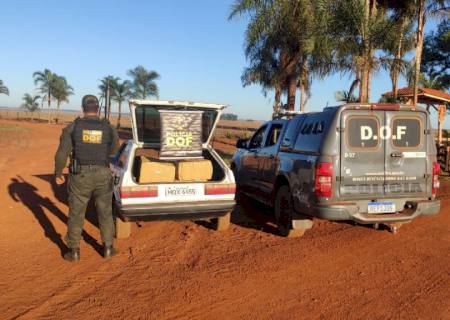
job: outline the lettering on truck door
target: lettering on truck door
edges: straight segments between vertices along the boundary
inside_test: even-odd
[[[385,172],[385,138],[387,131],[384,127],[385,119],[385,115],[384,111],[371,111],[370,114],[361,110],[346,110],[341,115],[341,127],[343,130],[341,137],[340,186],[339,190],[341,197],[361,198],[374,197],[382,197],[384,194]]]

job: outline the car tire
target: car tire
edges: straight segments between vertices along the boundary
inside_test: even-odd
[[[284,237],[300,237],[305,233],[306,229],[298,229],[294,230],[292,227],[292,219],[293,205],[293,201],[289,186],[283,185],[278,188],[276,195],[275,202],[275,218],[278,229],[279,234]]]
[[[214,230],[219,231],[224,231],[228,229],[230,225],[231,215],[231,213],[230,212],[225,215],[217,218],[214,218],[213,220]]]

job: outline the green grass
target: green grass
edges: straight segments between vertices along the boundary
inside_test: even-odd
[[[0,124],[0,132],[22,132],[24,133],[30,131],[30,129],[22,127],[18,125],[4,124]]]

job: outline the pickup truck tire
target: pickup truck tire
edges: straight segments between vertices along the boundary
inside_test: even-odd
[[[115,220],[115,226],[116,238],[119,239],[124,239],[129,237],[131,233],[131,224],[130,222],[126,222],[122,220],[118,217],[116,217]]]
[[[284,237],[300,237],[305,233],[306,229],[292,229],[292,221],[293,201],[289,186],[283,185],[278,188],[276,195],[275,202],[275,216],[276,222],[278,229],[280,235]]]
[[[228,229],[230,225],[231,215],[230,211],[229,213],[228,213],[224,216],[216,218],[214,218],[212,222],[213,222],[214,230],[219,231],[224,231]]]

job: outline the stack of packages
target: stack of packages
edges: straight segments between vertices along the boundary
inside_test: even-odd
[[[169,183],[177,181],[178,182],[204,182],[212,179],[213,169],[211,161],[206,159],[185,160],[177,161],[163,161],[142,156],[139,157],[140,167],[139,183]]]

